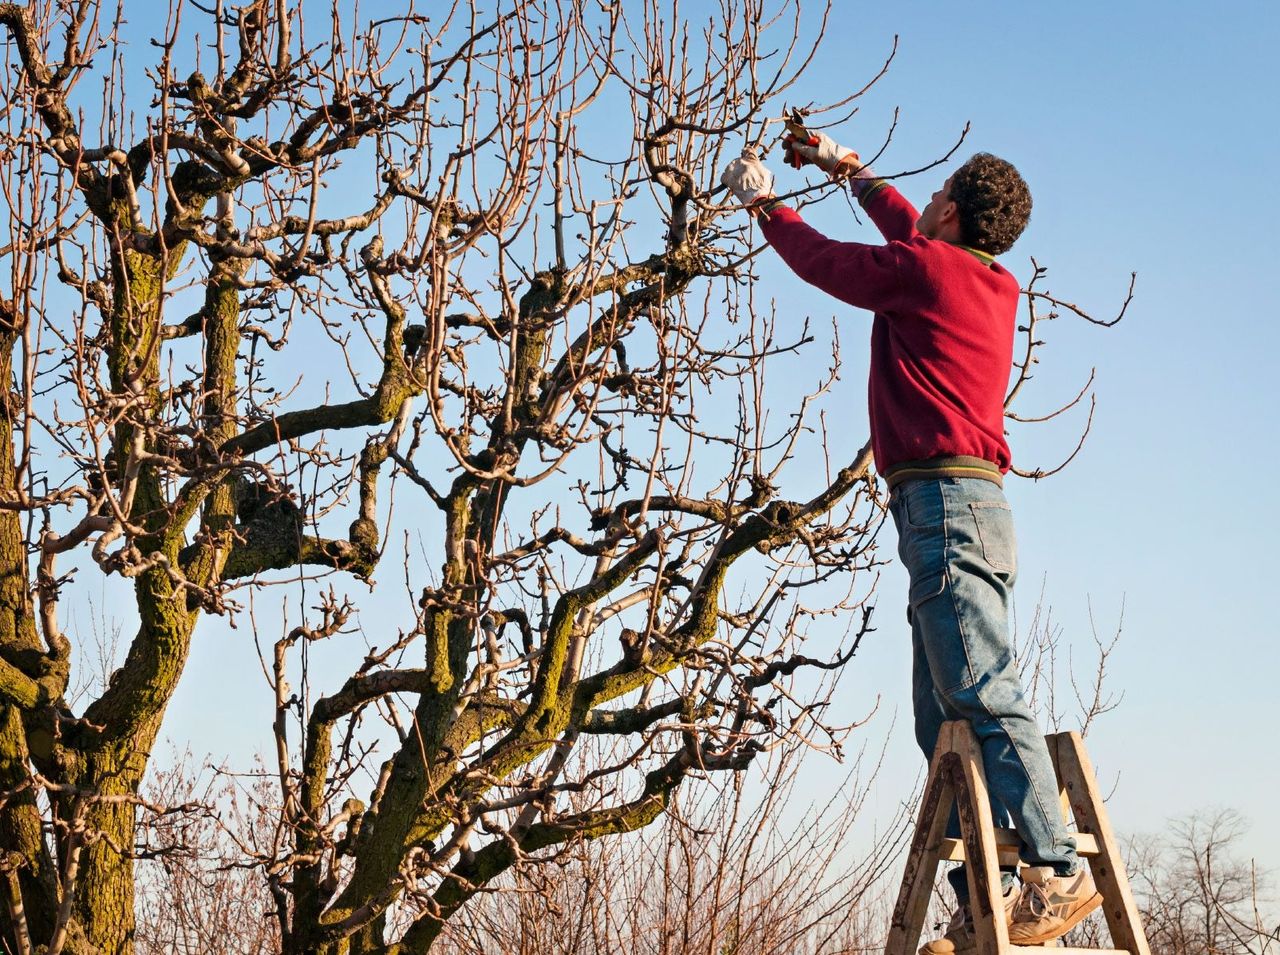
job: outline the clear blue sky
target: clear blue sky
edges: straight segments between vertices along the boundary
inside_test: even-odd
[[[898,33],[901,50],[889,75],[864,99],[861,113],[833,134],[853,147],[879,143],[895,105],[903,114],[881,172],[915,167],[947,150],[965,121],[973,123],[969,146],[1002,154],[1020,166],[1036,197],[1033,223],[1004,263],[1026,281],[1031,254],[1050,269],[1050,289],[1099,313],[1118,305],[1132,270],[1139,273],[1136,298],[1124,323],[1106,332],[1063,318],[1046,331],[1045,367],[1023,411],[1043,410],[1073,393],[1096,365],[1099,405],[1090,442],[1068,472],[1040,483],[1010,482],[1021,547],[1019,603],[1024,622],[1043,584],[1068,643],[1089,648],[1089,606],[1104,633],[1114,629],[1124,606],[1124,632],[1110,676],[1124,704],[1099,724],[1090,746],[1106,787],[1115,782],[1112,819],[1122,831],[1155,831],[1165,818],[1208,806],[1235,806],[1251,820],[1258,860],[1280,868],[1280,818],[1271,811],[1280,785],[1277,686],[1280,664],[1273,567],[1280,516],[1273,484],[1280,471],[1276,359],[1280,338],[1274,283],[1275,232],[1280,219],[1275,53],[1280,46],[1280,15],[1273,3],[916,3],[839,4],[824,51],[797,99],[837,100],[872,76]],[[896,709],[898,721],[877,799],[886,809],[909,788],[920,763],[909,734],[908,645],[902,614],[906,583],[894,568],[882,583],[877,630],[844,681],[849,719],[862,715],[877,692],[885,702],[867,732],[884,731]],[[177,745],[219,757],[244,743],[243,715],[210,722],[207,697],[235,680],[265,699],[245,632],[205,624],[166,729]],[[840,388],[860,435],[865,431],[864,371],[869,317],[825,299],[766,262],[764,293],[821,319],[838,314],[848,366]],[[1024,465],[1055,464],[1075,443],[1071,424],[1013,433],[1014,458]],[[831,202],[812,218],[831,234],[874,241],[874,231]],[[903,192],[922,205],[944,170],[904,182]],[[815,780],[837,780],[839,768],[812,764]],[[796,175],[774,160],[781,181]],[[255,711],[255,733],[268,728]]]

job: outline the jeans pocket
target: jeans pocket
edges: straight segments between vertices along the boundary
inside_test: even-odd
[[[1016,573],[1016,541],[1010,507],[1006,502],[971,502],[969,506],[974,517],[985,560],[994,570],[1007,573]]]
[[[940,481],[934,480],[917,480],[905,482],[901,487],[902,507],[907,524],[916,528],[936,527],[942,525],[946,518],[946,509]]]
[[[942,593],[946,578],[945,570],[934,573],[926,574],[910,583],[907,611],[908,622],[913,623],[915,614],[919,607],[928,601]]]

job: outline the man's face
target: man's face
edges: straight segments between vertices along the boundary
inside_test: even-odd
[[[940,228],[946,220],[955,216],[955,203],[950,199],[951,177],[948,178],[941,187],[933,194],[930,201],[921,213],[917,222],[916,227],[920,233],[930,238],[936,238]]]

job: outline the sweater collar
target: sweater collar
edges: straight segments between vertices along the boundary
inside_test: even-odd
[[[972,255],[985,265],[991,267],[995,262],[995,257],[987,253],[967,245],[959,243],[954,243],[956,247]]]

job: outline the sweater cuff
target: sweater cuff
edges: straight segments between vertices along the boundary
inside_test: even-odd
[[[767,205],[767,209],[762,207],[758,209],[757,221],[766,237],[774,225],[784,222],[803,222],[802,218],[796,210],[781,200],[773,199]]]
[[[847,180],[850,189],[859,202],[865,204],[866,200],[888,185],[887,181],[877,176],[875,172],[868,166],[864,166]]]
[[[769,197],[753,205],[753,210],[760,214],[767,216],[775,210],[785,204],[783,200],[776,197]]]

